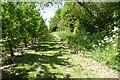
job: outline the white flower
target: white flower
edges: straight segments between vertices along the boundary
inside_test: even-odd
[[[119,28],[118,27],[114,27],[114,30],[111,30],[114,32],[118,30]]]
[[[103,44],[99,43],[99,47],[100,46]]]
[[[109,40],[109,39],[106,35],[104,38],[105,41]]]
[[[95,45],[92,46],[95,47]]]
[[[111,36],[115,38],[117,36],[115,35]]]
[[[100,42],[105,43],[103,40]]]
[[[115,56],[119,54],[117,53],[113,55],[115,55]]]
[[[98,28],[98,26],[94,26],[97,28]]]
[[[112,42],[112,38],[109,38],[108,42]]]
[[[117,46],[117,44],[113,44],[113,46]]]

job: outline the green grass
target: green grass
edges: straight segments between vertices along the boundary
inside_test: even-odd
[[[51,34],[55,36],[56,38],[56,40],[62,40],[66,41],[68,37],[71,33],[72,32],[67,31],[69,32],[64,32],[58,31],[60,32],[52,32]]]
[[[118,61],[118,57],[117,46],[109,45],[104,48],[100,47],[101,48],[96,48],[95,50],[89,51],[85,51],[84,54],[85,56],[93,58],[98,61],[104,64],[105,64],[110,67],[114,69],[115,70],[120,71],[119,65],[120,65]]]
[[[5,70],[7,71],[3,71],[3,78],[26,78],[30,79],[37,78],[68,78],[85,77],[96,77],[94,73],[89,72],[89,70],[85,69],[87,68],[77,63],[81,63],[81,61],[75,61],[77,60],[76,57],[69,53],[67,49],[64,49],[64,47],[60,47],[62,46],[58,43],[56,45],[56,42],[45,42],[47,43],[42,43],[37,46],[37,48],[33,49],[28,49],[24,50],[24,51],[23,55],[19,56],[15,56],[14,59],[14,63],[17,65],[13,67],[10,69]],[[91,74],[91,75],[88,74],[92,73]],[[47,45],[47,49],[46,47]],[[38,50],[35,50],[36,49]]]
[[[92,70],[88,67],[83,65],[86,64],[83,59],[79,59],[81,58],[79,54],[73,54],[69,53],[69,50],[71,49],[64,48],[59,41],[48,41],[46,42],[42,42],[32,48],[24,49],[26,50],[22,51],[22,55],[20,56],[15,56],[13,59],[15,65],[16,63],[16,66],[11,67],[5,70],[3,70],[3,78],[26,78],[30,79],[37,78],[96,78],[98,77],[96,73],[97,72]],[[114,67],[118,68],[118,66],[116,67],[116,62],[113,61],[116,61],[113,55],[116,55],[113,53],[116,53],[116,47],[107,46],[106,48],[100,48],[100,47],[90,51],[84,51],[84,56],[90,57],[94,58],[94,59],[106,64],[109,66],[112,66],[112,68],[116,68]],[[57,35],[56,35],[53,36],[58,36],[59,39],[61,37]],[[54,34],[56,34],[55,32]]]
[[[99,32],[98,34],[90,35],[85,35],[85,33],[74,34],[62,32],[56,32],[58,33],[53,33],[55,34],[59,37],[65,41],[65,40],[70,44],[74,45],[79,49],[82,51],[83,51],[85,57],[86,56],[92,58],[104,64],[105,64],[111,68],[113,68],[115,70],[120,71],[119,65],[120,66],[118,59],[119,61],[118,46],[118,39],[116,38],[112,38],[112,41],[105,44],[102,43],[101,41],[102,41],[100,37],[102,35],[102,32],[100,36]],[[92,46],[95,45],[94,47]],[[101,42],[98,42],[99,41]],[[102,45],[99,45],[100,44]]]

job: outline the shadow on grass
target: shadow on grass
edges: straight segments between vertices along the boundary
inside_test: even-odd
[[[59,50],[64,48],[62,47],[57,47],[59,48],[55,47],[50,47],[42,46],[41,48],[41,46],[35,49],[36,52],[43,51],[61,51]]]
[[[33,46],[27,49],[31,49],[37,51],[35,52],[44,51],[60,51],[62,49],[66,49],[68,48],[64,48],[62,45],[61,47],[59,43],[51,43],[43,42],[45,43],[41,43],[35,46]],[[56,47],[56,45],[57,45],[57,46]]]
[[[40,68],[41,68],[42,71],[41,72],[40,70],[38,74],[37,72],[35,78],[56,78],[58,74],[59,75],[63,76],[63,74],[61,73],[51,72],[49,67],[51,67],[51,69],[55,69],[57,68],[53,65],[65,66],[70,64],[67,59],[59,58],[57,57],[62,56],[64,55],[60,52],[58,53],[56,53],[53,55],[52,56],[48,55],[40,54],[42,55],[38,54],[33,53],[35,54],[30,53],[28,54],[29,53],[24,54],[21,56],[16,56],[12,59],[14,59],[14,63],[18,66],[15,67],[13,67],[12,68],[8,70],[7,68],[7,70],[3,70],[3,79],[10,78],[33,78],[28,76],[29,72],[33,72],[38,70],[35,69]],[[27,64],[28,66],[27,68],[23,66]],[[16,67],[20,67],[19,66],[22,66],[22,68],[16,68]],[[47,67],[49,66],[45,66],[49,64],[51,66]]]

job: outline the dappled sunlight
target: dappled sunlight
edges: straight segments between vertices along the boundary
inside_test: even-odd
[[[92,77],[97,78],[101,75],[101,76],[106,77],[107,77],[111,74],[105,73],[109,75],[107,76],[105,76],[101,74],[103,72],[98,72],[98,70],[96,70],[100,67],[103,67],[104,70],[105,68],[101,65],[95,68],[94,64],[100,64],[95,62],[97,61],[92,60],[88,58],[88,59],[84,57],[80,54],[73,54],[69,53],[68,49],[66,49],[62,47],[62,49],[60,48],[54,48],[54,47],[55,46],[60,47],[62,46],[60,42],[59,44],[54,43],[48,44],[46,43],[42,43],[38,45],[37,45],[35,49],[38,49],[38,51],[35,50],[30,48],[24,50],[22,54],[24,55],[19,55],[14,57],[14,60],[13,60],[16,65],[16,66],[8,70],[3,71],[3,78],[7,76],[8,78],[12,77],[13,78],[46,78],[76,78],[74,77],[81,78],[89,78],[87,77],[94,78]],[[99,73],[100,75],[96,75],[96,73]],[[115,77],[115,74],[114,76],[111,77]],[[90,61],[92,62],[87,62]],[[44,52],[43,50],[44,48]],[[111,72],[112,74],[112,71]]]
[[[119,64],[119,54],[117,49],[120,46],[117,46],[118,42],[119,22],[120,24],[119,15],[119,11],[120,7],[119,4],[120,2],[112,3],[106,2],[108,3],[80,2],[76,0],[73,2],[65,2],[63,1],[58,3],[54,2],[34,3],[35,2],[28,3],[30,2],[2,2],[2,33],[2,39],[0,39],[0,44],[2,47],[0,50],[2,50],[2,59],[1,61],[2,65],[0,68],[2,71],[2,77],[4,80],[11,79],[13,80],[20,79],[36,80],[45,78],[47,80],[48,78],[52,79],[63,78],[66,80],[68,80],[71,78],[118,78],[118,72],[120,71]],[[53,12],[56,14],[51,14],[51,8],[57,6]],[[45,8],[49,15],[43,14]],[[49,23],[50,24],[48,27],[48,20],[50,20]]]
[[[56,76],[62,76],[63,78],[63,74],[58,72],[56,73],[55,73],[57,69],[63,66],[65,67],[67,65],[71,65],[69,64],[71,63],[67,62],[67,58],[64,57],[64,53],[63,55],[60,51],[60,48],[51,48],[47,47],[47,48],[46,47],[44,44],[44,47],[39,46],[38,48],[39,50],[40,48],[40,50],[37,51],[29,49],[25,49],[23,55],[19,56],[15,56],[14,58],[14,62],[16,65],[17,66],[10,71],[11,72],[11,76],[12,74],[15,78],[19,78],[18,77],[17,75],[21,76],[21,78],[23,74],[26,75],[30,75],[26,77],[25,77],[25,76],[22,77],[25,78],[23,77],[27,78],[28,77],[36,78],[39,77],[50,77],[52,78]],[[23,70],[21,69],[25,70],[23,71],[24,73],[19,73],[19,71]],[[45,48],[46,48],[46,52],[45,50],[43,53],[43,50],[41,50],[42,49],[44,49]],[[58,51],[54,51],[54,49],[55,49]],[[54,43],[54,45],[58,45],[56,44]],[[16,72],[11,71],[13,70]],[[16,74],[14,74],[15,72]],[[3,77],[5,77],[4,75]]]

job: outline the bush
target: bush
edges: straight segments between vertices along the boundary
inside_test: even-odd
[[[73,34],[69,34],[65,33],[59,34],[62,39],[65,40],[66,40],[66,37],[68,42],[68,43],[73,45],[73,44],[79,49],[82,51],[84,51],[84,55],[90,57],[91,57],[100,62],[105,64],[110,67],[118,71],[120,71],[119,65],[120,67],[119,59],[120,61],[119,57],[120,57],[117,51],[118,47],[117,45],[118,41],[117,34],[115,34],[112,36],[107,36],[106,37],[105,32],[101,32],[94,34],[87,34],[84,32],[78,32],[80,33]]]
[[[91,57],[100,62],[105,64],[114,69],[118,71],[120,71],[120,67],[119,69],[120,64],[118,60],[119,58],[119,56],[117,55],[119,55],[117,51],[117,40],[119,39],[114,39],[111,41],[112,42],[108,44],[103,47],[98,47],[94,49],[96,50],[89,51],[85,51],[84,54],[86,56]]]

